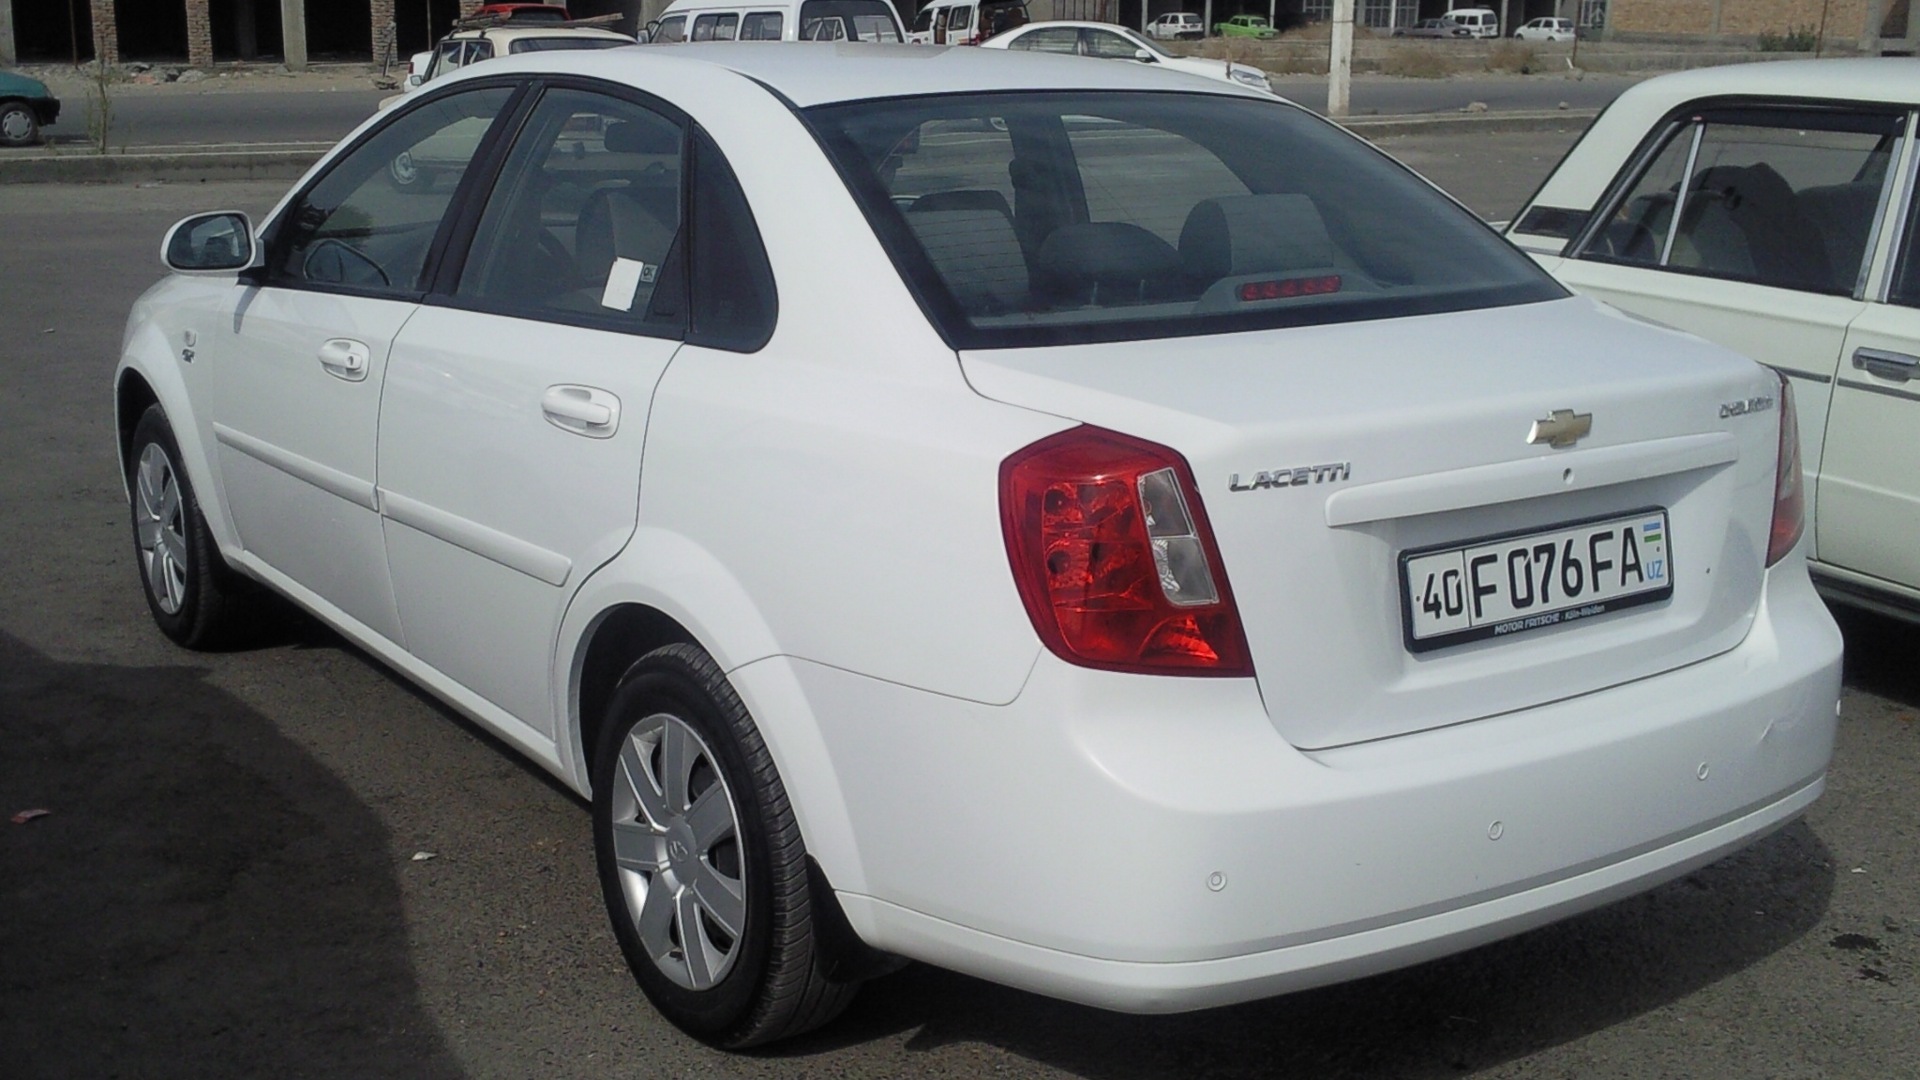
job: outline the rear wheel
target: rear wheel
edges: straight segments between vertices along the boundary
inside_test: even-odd
[[[737,1049],[795,1035],[833,1019],[851,999],[858,984],[828,980],[809,889],[805,850],[783,786],[754,723],[711,657],[695,646],[680,644],[654,650],[630,669],[613,698],[592,767],[595,844],[604,896],[618,939],[638,984],[663,1015],[687,1032],[716,1045]]]
[[[180,466],[181,454],[164,414],[156,404],[148,408],[136,425],[127,464],[132,496],[132,532],[146,599],[156,624],[169,637],[188,648],[205,649],[233,643],[251,623],[250,603],[254,597],[251,587],[226,567],[211,537],[189,479]]]

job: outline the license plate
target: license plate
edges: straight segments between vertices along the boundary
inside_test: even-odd
[[[1566,524],[1550,530],[1480,540],[1401,554],[1402,595],[1407,647],[1414,652],[1536,631],[1672,597],[1667,514],[1663,509],[1649,509],[1628,515]]]

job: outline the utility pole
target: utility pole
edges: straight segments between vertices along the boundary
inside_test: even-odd
[[[1343,117],[1349,114],[1355,6],[1355,0],[1333,0],[1329,67],[1328,98],[1327,116]]]

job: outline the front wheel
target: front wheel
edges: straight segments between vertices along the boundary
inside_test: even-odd
[[[182,467],[178,445],[162,410],[154,404],[137,421],[127,463],[132,497],[132,534],[147,603],[155,623],[169,637],[188,648],[203,649],[229,644],[240,636],[249,619],[250,587],[225,565],[210,534],[192,486]]]
[[[8,101],[0,104],[0,145],[17,146],[28,146],[38,142],[40,133],[38,120],[32,109],[22,101]]]
[[[603,892],[617,938],[638,984],[660,1012],[690,1035],[734,1049],[786,1038],[824,1024],[845,1008],[858,984],[828,980],[810,892],[806,854],[790,803],[757,727],[713,660],[697,646],[681,644],[654,650],[629,669],[614,696],[597,743],[592,775],[595,846]]]

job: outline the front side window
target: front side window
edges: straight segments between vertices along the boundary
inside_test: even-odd
[[[1902,115],[1757,108],[1704,111],[1674,126],[1665,142],[1582,247],[1579,257],[1699,274],[1803,291],[1847,295],[1854,291],[1868,253],[1870,235],[1905,119]]]
[[[1143,44],[1138,43],[1119,33],[1095,29],[1086,30],[1087,55],[1099,58],[1135,60],[1138,52],[1146,48]]]
[[[781,39],[783,28],[783,14],[778,12],[754,12],[746,15],[741,25],[740,40],[776,41]]]
[[[336,161],[321,178],[292,203],[276,223],[268,247],[269,283],[287,286],[315,286],[381,295],[406,296],[422,291],[428,253],[464,172],[513,91],[505,86],[457,92],[407,111]]]
[[[687,314],[670,279],[681,273],[683,129],[679,122],[626,100],[580,89],[549,90],[527,120],[487,203],[454,294],[463,305],[502,314],[666,335],[678,334]]]
[[[493,47],[490,42],[482,41],[475,41],[470,43],[465,56],[465,64],[472,64],[493,58]]]
[[[1204,95],[1155,93],[1007,93],[882,100],[815,108],[807,113],[900,270],[947,339],[962,348],[1149,338],[1453,311],[1562,298],[1566,291],[1472,216],[1396,163],[1309,113],[1283,104]]]
[[[685,41],[686,16],[676,15],[661,20],[656,25],[650,39],[651,43],[677,43]]]
[[[437,50],[432,72],[433,76],[445,75],[461,67],[465,45],[465,41],[442,41]]]
[[[1011,41],[1009,48],[1022,50],[1069,54],[1076,54],[1079,50],[1078,31],[1071,27],[1049,27],[1030,31]]]

